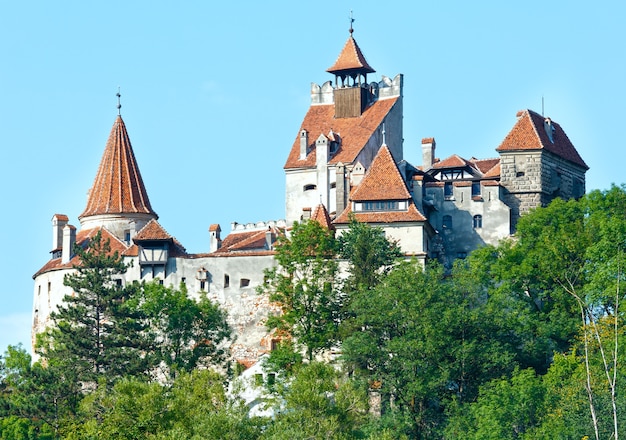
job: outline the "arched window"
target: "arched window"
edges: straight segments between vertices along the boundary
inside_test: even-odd
[[[475,215],[473,218],[473,228],[476,229],[482,228],[482,215]]]

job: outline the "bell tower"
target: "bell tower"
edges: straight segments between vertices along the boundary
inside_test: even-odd
[[[326,71],[335,75],[334,101],[335,105],[335,118],[351,118],[361,116],[364,111],[373,98],[367,82],[367,74],[376,72],[368,63],[352,35],[354,31],[351,24],[349,31],[350,35],[335,63]]]

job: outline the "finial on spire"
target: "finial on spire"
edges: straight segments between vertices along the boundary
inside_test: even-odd
[[[118,102],[117,106],[118,112],[118,116],[121,115],[121,102],[120,100],[121,96],[120,92],[120,88],[118,85],[118,91],[116,95],[117,97]]]
[[[351,35],[354,31],[352,24],[355,21],[353,17],[353,12],[351,9],[350,14],[350,26],[349,31]]]

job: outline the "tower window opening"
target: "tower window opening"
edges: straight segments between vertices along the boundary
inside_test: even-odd
[[[473,228],[476,229],[482,228],[482,222],[483,220],[482,215],[475,215],[473,218]]]

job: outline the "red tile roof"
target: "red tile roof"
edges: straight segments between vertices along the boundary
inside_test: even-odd
[[[501,173],[501,166],[499,160],[492,168],[483,173],[483,178],[496,178],[500,177]]]
[[[133,241],[140,244],[141,242],[148,241],[169,241],[172,245],[169,250],[169,254],[171,257],[186,256],[187,254],[185,248],[177,239],[172,236],[159,224],[157,220],[152,219],[133,237]]]
[[[408,200],[411,196],[389,149],[386,145],[383,145],[378,152],[360,184],[356,188],[350,196],[350,200],[357,201],[390,200]]]
[[[327,72],[335,74],[339,74],[343,72],[356,71],[360,71],[364,73],[372,73],[376,71],[369,65],[354,38],[350,35],[335,63],[331,67],[327,69]]]
[[[316,205],[316,207],[311,217],[311,220],[317,221],[320,225],[327,229],[334,230],[334,226],[333,226],[328,212],[326,208],[323,204]]]
[[[338,151],[329,159],[329,164],[335,164],[341,162],[345,164],[352,164],[374,133],[381,125],[398,100],[398,97],[376,101],[367,108],[360,117],[352,118],[335,118],[335,104],[319,105],[311,105],[303,121],[284,167],[286,169],[316,167],[316,157],[315,142],[320,134],[328,135],[331,130],[341,136],[341,144]],[[300,133],[303,129],[308,132],[309,145],[307,157],[300,160]]]
[[[559,124],[552,121],[552,126],[554,127],[553,142],[550,139],[544,127],[544,122],[546,118],[530,110],[523,110],[517,113],[518,120],[501,144],[496,150],[499,152],[533,150],[539,150],[543,149],[586,169],[589,168],[579,154]]]
[[[90,239],[99,231],[101,231],[102,238],[104,241],[109,240],[110,244],[110,255],[116,252],[122,256],[127,250],[127,246],[104,227],[101,227],[78,231],[76,238],[76,243],[83,248],[87,247]],[[38,271],[32,276],[34,278],[43,273],[54,270],[69,269],[80,264],[80,260],[75,254],[68,263],[62,264],[60,258],[51,259]]]
[[[370,223],[390,223],[405,222],[426,221],[424,215],[417,209],[388,147],[384,144],[380,149],[360,184],[351,193],[350,202],[358,201],[407,200],[409,204],[407,211],[400,211],[354,212],[358,221]],[[347,208],[335,219],[334,224],[340,224],[349,223],[352,210],[352,203],[349,203]]]
[[[487,173],[488,171],[493,169],[497,165],[501,162],[499,158],[484,159],[479,159],[473,158],[469,160],[474,166],[476,168],[483,174]]]
[[[471,166],[470,162],[455,154],[432,165],[434,169],[451,168],[456,168],[460,167]]]
[[[144,184],[141,177],[126,128],[121,116],[118,116],[114,124],[107,142],[103,156],[92,187],[89,194],[86,208],[79,218],[104,214],[137,213],[150,214],[157,218],[157,214],[152,210]]]
[[[210,255],[221,256],[230,254],[233,255],[244,253],[247,255],[251,253],[256,254],[260,252],[272,252],[266,245],[266,233],[270,231],[272,243],[276,240],[277,236],[283,233],[278,228],[270,227],[268,229],[249,231],[231,233],[223,240],[220,248]]]

